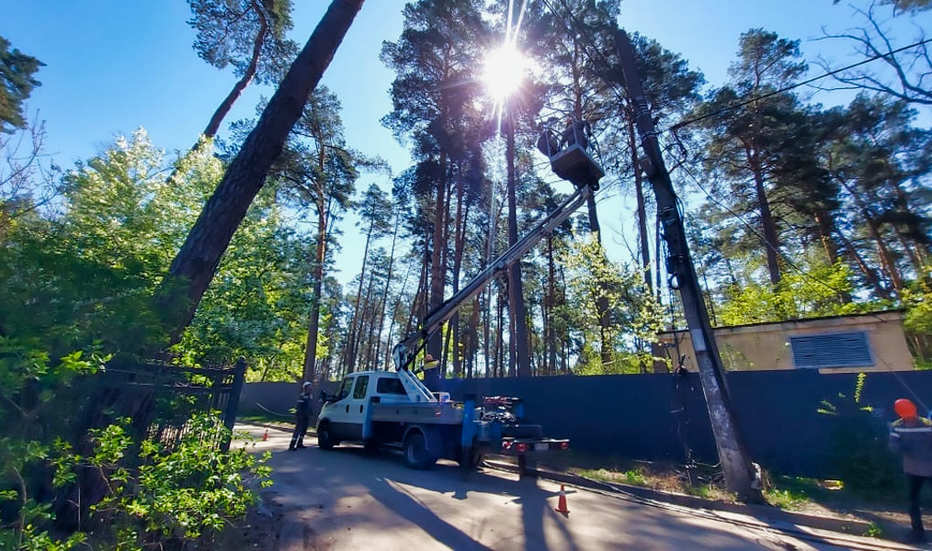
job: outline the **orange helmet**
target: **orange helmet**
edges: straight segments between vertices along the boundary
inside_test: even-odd
[[[908,399],[902,398],[895,401],[894,405],[894,409],[898,416],[903,419],[913,419],[917,418],[917,409],[914,403]]]

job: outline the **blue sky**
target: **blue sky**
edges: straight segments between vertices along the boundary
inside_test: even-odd
[[[200,60],[192,50],[193,32],[187,25],[189,9],[184,0],[88,0],[80,2],[39,0],[7,3],[0,33],[21,50],[47,63],[37,76],[42,83],[29,101],[29,111],[38,110],[47,125],[49,151],[62,167],[100,152],[118,135],[145,126],[154,144],[170,152],[189,148],[235,80],[231,70],[219,71]],[[831,0],[623,0],[620,22],[626,29],[641,32],[682,55],[704,72],[710,85],[721,85],[727,78],[727,67],[735,57],[738,35],[751,27],[763,27],[788,38],[801,39],[803,52],[809,61],[821,55],[837,66],[852,62],[848,45],[831,41],[813,41],[823,27],[836,32],[858,23],[845,1],[835,6]],[[347,142],[364,153],[384,157],[398,173],[410,162],[407,152],[378,121],[391,108],[388,91],[393,75],[377,58],[383,40],[396,40],[402,28],[401,0],[367,0],[322,81],[341,97]],[[629,200],[604,193],[598,205],[610,254],[618,260],[628,257],[621,235],[633,236],[634,218]],[[346,282],[359,270],[360,232],[350,231],[359,221],[351,214],[344,219],[343,251],[337,258],[338,278]],[[303,45],[329,3],[322,0],[295,0],[293,39]],[[271,89],[251,85],[224,122],[252,116],[260,95],[271,96]],[[894,21],[898,45],[912,42],[917,32],[912,24],[932,28],[932,13],[913,18],[901,17]],[[828,105],[847,102],[850,93],[813,93],[813,100]],[[357,187],[363,191],[372,181],[388,186],[385,176],[364,176]],[[921,113],[923,123],[931,120],[928,109]]]

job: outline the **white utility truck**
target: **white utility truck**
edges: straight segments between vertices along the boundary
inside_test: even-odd
[[[401,447],[407,466],[420,469],[430,467],[439,457],[458,461],[465,469],[477,466],[485,453],[517,455],[522,468],[527,457],[542,452],[561,451],[569,448],[569,439],[542,438],[541,426],[521,423],[522,404],[515,398],[491,397],[480,400],[450,401],[447,393],[431,393],[416,376],[407,370],[395,371],[362,371],[346,376],[337,395],[328,397],[319,417],[317,435],[319,448],[328,450],[342,442],[364,443],[369,449],[381,446]]]
[[[370,448],[382,446],[401,447],[406,464],[414,468],[428,468],[439,458],[455,459],[464,467],[476,467],[484,453],[515,455],[522,470],[528,457],[540,453],[569,449],[569,440],[545,438],[539,425],[524,423],[524,406],[520,398],[494,396],[481,398],[473,396],[461,401],[451,401],[448,393],[432,392],[410,369],[412,362],[432,335],[491,280],[500,275],[563,222],[597,190],[602,171],[585,150],[587,139],[581,135],[584,126],[575,122],[563,135],[563,143],[559,145],[549,129],[544,130],[537,147],[549,158],[553,172],[575,184],[575,191],[566,201],[423,320],[421,328],[393,348],[394,371],[364,371],[347,374],[336,396],[324,396],[324,404],[318,416],[317,433],[319,447],[327,451],[342,442],[358,442]]]

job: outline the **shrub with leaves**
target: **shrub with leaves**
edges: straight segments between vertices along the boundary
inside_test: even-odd
[[[107,492],[103,499],[91,507],[91,539],[103,546],[118,549],[132,549],[155,545],[161,548],[181,548],[195,542],[208,548],[224,527],[243,517],[257,498],[256,490],[270,485],[271,468],[265,465],[269,454],[257,457],[241,447],[225,453],[217,452],[217,443],[231,435],[218,416],[201,414],[193,418],[180,442],[174,449],[165,450],[156,441],[144,440],[137,445],[129,433],[129,419],[92,432],[93,453],[84,457],[71,452],[56,461],[56,485],[72,483],[81,469],[92,469],[106,482]]]
[[[841,393],[832,401],[824,400],[817,412],[831,417],[834,425],[832,433],[831,460],[838,467],[839,477],[847,488],[876,495],[889,492],[891,488],[899,488],[897,484],[899,475],[895,459],[887,446],[887,427],[885,422],[873,414],[873,408],[862,401],[863,390],[866,383],[866,374],[860,372],[853,392],[849,395]]]

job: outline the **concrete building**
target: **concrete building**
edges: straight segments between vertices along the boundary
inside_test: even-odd
[[[914,369],[914,361],[906,342],[903,325],[903,313],[900,309],[864,314],[825,317],[714,328],[714,334],[726,370],[764,370],[815,369],[829,373],[838,373],[868,371],[901,371]],[[686,368],[696,372],[697,367],[688,330],[660,332],[660,340],[672,359],[679,354],[686,354]]]

